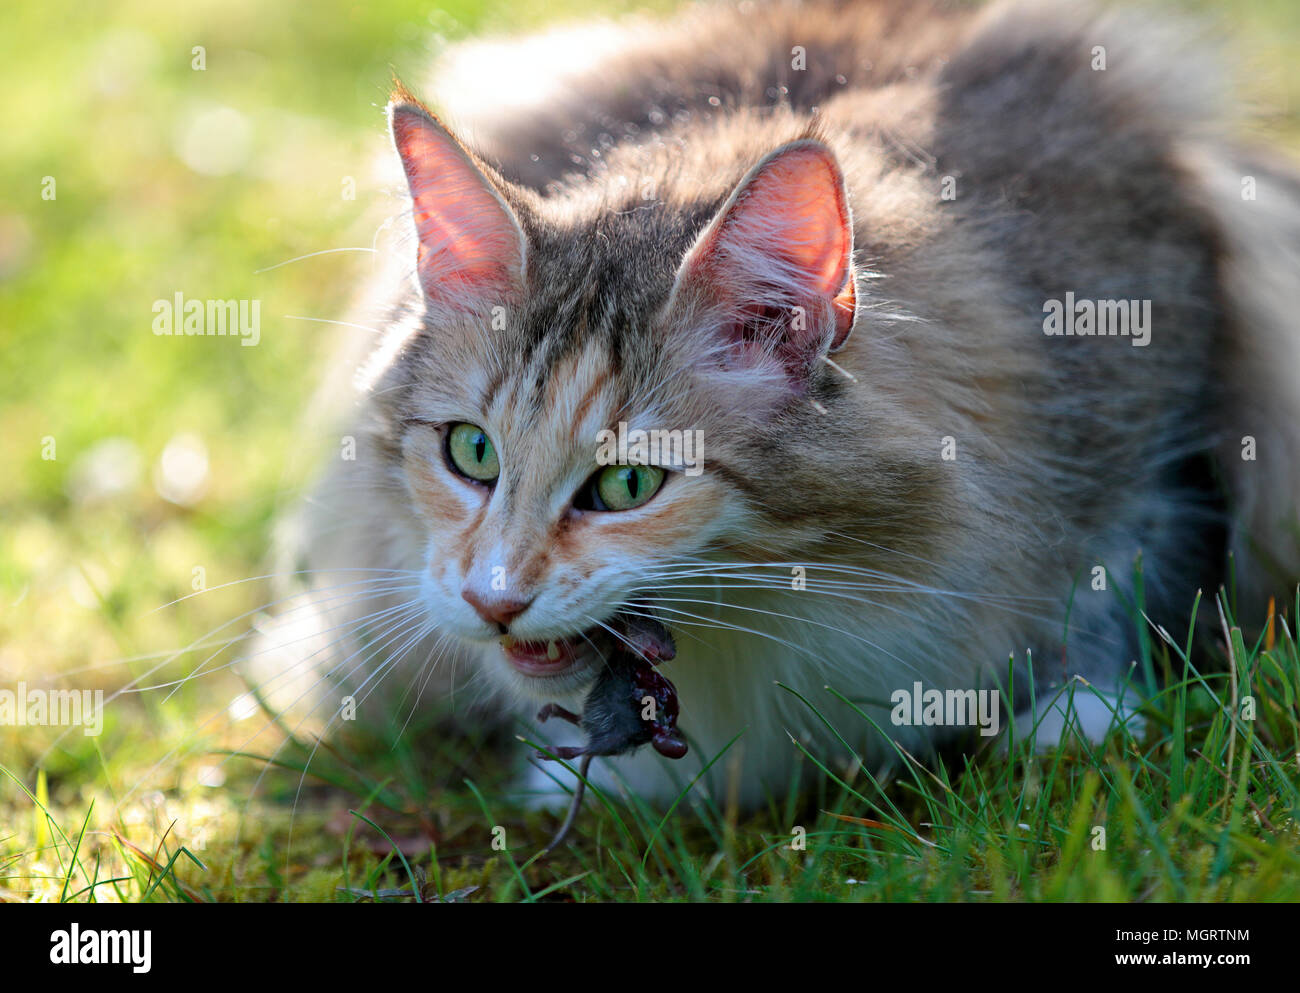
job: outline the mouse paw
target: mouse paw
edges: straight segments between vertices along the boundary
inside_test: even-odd
[[[556,703],[548,703],[541,708],[536,717],[537,722],[544,722],[552,717],[558,717],[580,727],[581,718],[577,715]]]

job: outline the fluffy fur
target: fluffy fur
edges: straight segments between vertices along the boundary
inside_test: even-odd
[[[531,44],[468,47],[432,86],[450,128],[401,91],[389,111],[417,215],[385,294],[383,340],[363,365],[346,433],[358,439],[357,459],[333,461],[289,536],[293,567],[313,571],[307,606],[269,632],[258,680],[289,699],[326,685],[326,717],[348,689],[365,694],[401,665],[439,692],[506,701],[526,716],[551,699],[578,706],[593,670],[542,679],[519,674],[461,591],[487,589],[498,566],[524,610],[509,626],[518,639],[572,638],[645,598],[676,634],[678,655],[664,670],[678,687],[692,755],[676,766],[649,752],[616,761],[642,795],[665,798],[740,732],[735,786],[746,805],[789,784],[797,736],[837,762],[843,747],[781,682],[809,698],[871,760],[889,756],[884,738],[822,687],[854,699],[907,749],[928,749],[963,729],[890,727],[888,699],[898,688],[994,686],[1032,651],[1040,695],[1079,674],[1102,691],[1118,692],[1135,654],[1136,625],[1121,603],[1140,553],[1148,614],[1175,630],[1199,589],[1217,589],[1234,552],[1245,618],[1300,574],[1294,499],[1300,488],[1300,187],[1293,172],[1235,144],[1203,54],[1156,22],[1057,4],[998,4],[980,10],[862,1],[705,7],[673,20],[551,34],[543,51],[566,70],[552,78]],[[703,474],[673,474],[653,500],[630,512],[575,512],[571,501],[593,471],[597,432],[616,424],[703,431]],[[1043,334],[1043,303],[1070,291],[1080,298],[1151,300],[1152,342]],[[454,475],[442,458],[440,424],[479,424],[499,451],[503,476],[490,492]],[[516,98],[486,114],[456,104],[487,78]],[[808,252],[775,249],[812,210]],[[840,211],[850,224],[842,266],[828,249]],[[493,251],[457,264],[457,237]],[[1242,175],[1257,177],[1258,200],[1242,200]],[[432,154],[439,167],[413,176],[411,162]],[[1108,591],[1090,588],[1096,565],[1108,569]],[[803,331],[784,313],[808,302]],[[1257,459],[1242,460],[1242,437],[1255,438]],[[847,299],[853,326],[835,327]]]

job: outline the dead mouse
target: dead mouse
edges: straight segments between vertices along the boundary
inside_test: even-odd
[[[581,727],[587,739],[583,746],[563,746],[552,749],[553,755],[563,759],[581,758],[580,777],[565,821],[545,851],[550,851],[561,843],[575,820],[585,792],[585,781],[592,757],[625,754],[648,743],[667,758],[679,759],[689,751],[686,740],[676,726],[679,708],[675,686],[653,666],[674,657],[675,647],[670,634],[658,621],[646,616],[619,615],[615,622],[615,643],[605,665],[586,698],[581,716],[555,704],[547,704],[538,714],[539,722],[557,716]]]

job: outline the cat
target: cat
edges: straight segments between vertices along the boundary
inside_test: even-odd
[[[998,690],[1020,728],[1054,742],[1066,723],[1092,739],[1132,726],[1141,618],[1133,609],[1139,561],[1145,617],[1174,630],[1234,572],[1240,615],[1252,624],[1300,575],[1295,503],[1300,478],[1300,180],[1287,162],[1235,140],[1236,112],[1200,44],[1158,18],[1057,3],[998,3],[977,9],[891,0],[705,5],[668,19],[582,26],[516,42],[468,45],[448,57],[432,88],[443,118],[398,84],[386,113],[409,209],[370,314],[383,323],[358,368],[342,433],[355,450],[331,461],[283,539],[306,605],[268,626],[255,656],[259,682],[330,717],[384,685],[418,686],[422,699],[467,693],[482,719],[529,718],[548,702],[580,709],[617,616],[655,616],[672,632],[677,656],[661,668],[677,687],[690,755],[675,764],[648,750],[595,764],[649,801],[668,802],[714,757],[725,754],[695,788],[726,789],[747,808],[789,788],[802,747],[830,762],[891,760],[892,740],[917,755],[971,735],[973,722],[913,721],[912,692]],[[671,446],[659,465],[599,464],[599,439],[642,430],[700,439],[694,474]]]

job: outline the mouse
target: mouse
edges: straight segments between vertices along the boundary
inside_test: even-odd
[[[564,840],[575,821],[584,796],[587,774],[593,757],[623,755],[649,744],[665,758],[680,759],[688,753],[688,743],[676,724],[680,709],[676,689],[671,681],[655,668],[661,662],[673,659],[676,649],[670,633],[658,620],[646,614],[624,614],[611,627],[613,645],[603,667],[585,699],[582,713],[577,715],[556,703],[545,704],[536,717],[542,723],[556,716],[582,729],[587,741],[581,746],[557,746],[548,753],[539,753],[540,758],[580,759],[578,782],[564,822],[544,851],[550,852]]]

